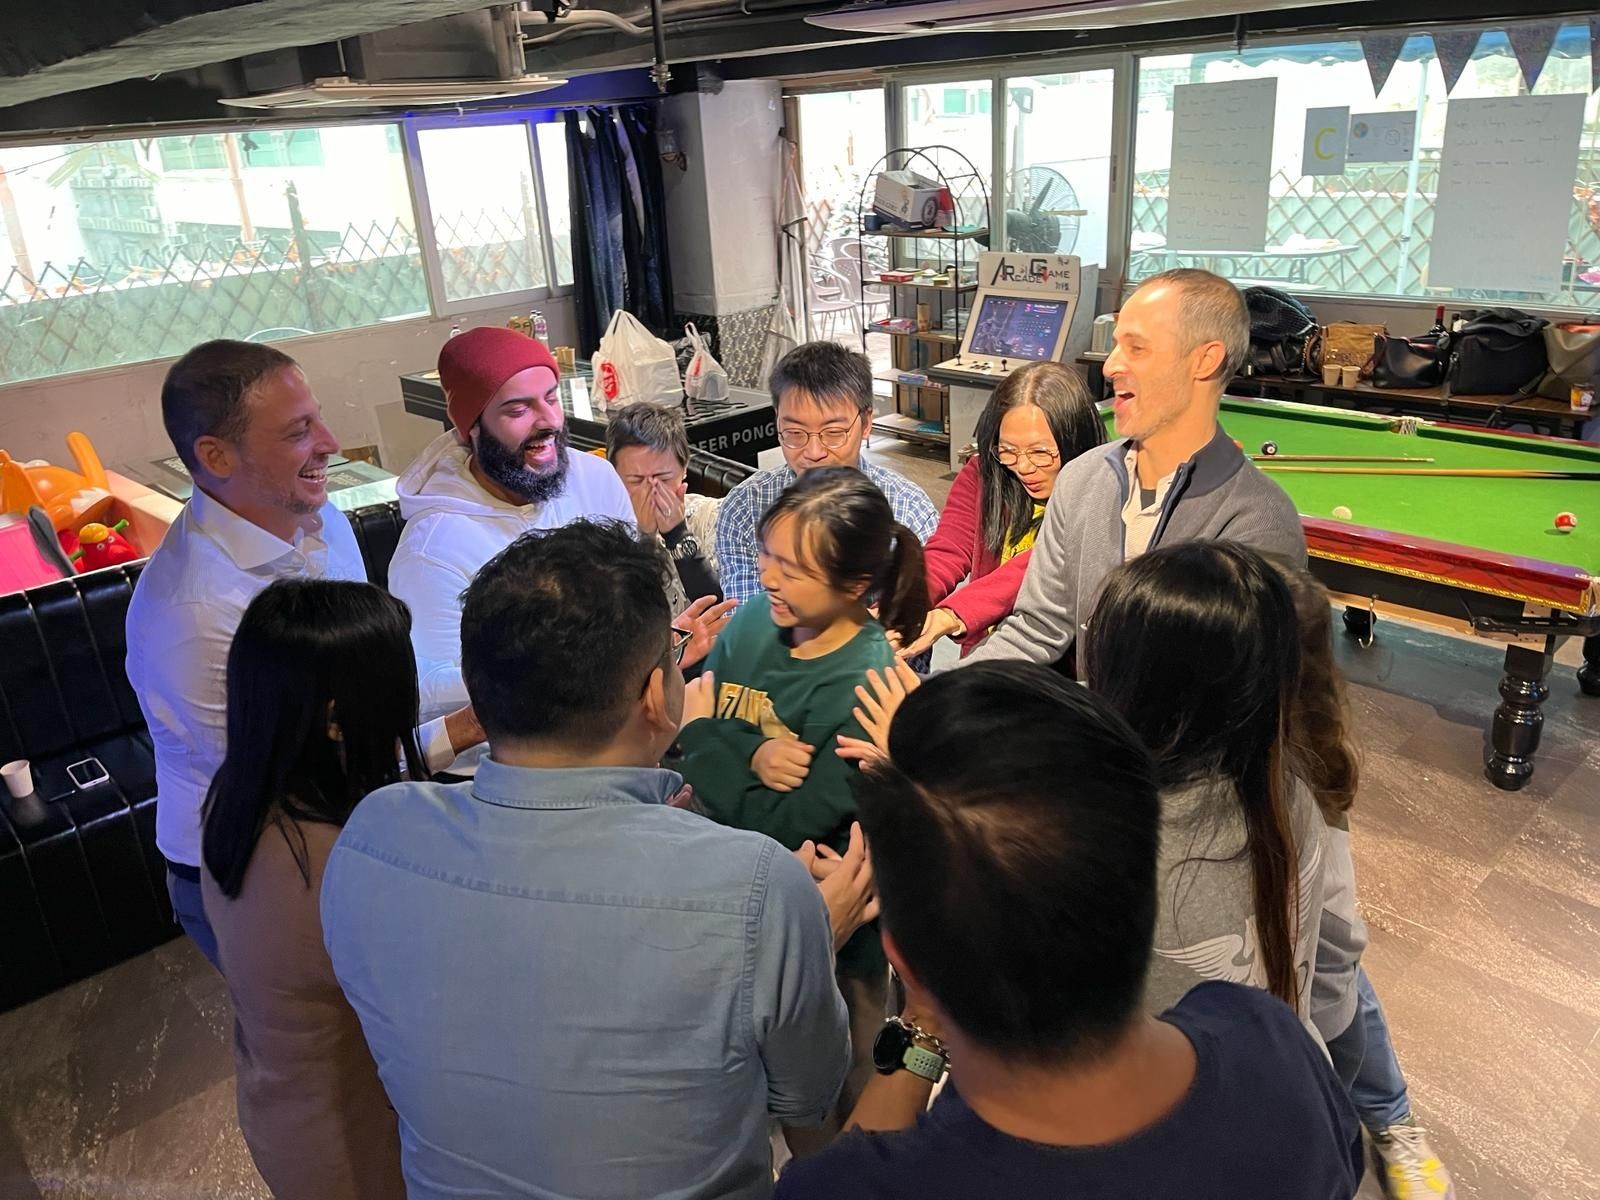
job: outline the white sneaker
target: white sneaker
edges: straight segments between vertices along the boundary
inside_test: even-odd
[[[1390,1200],[1454,1200],[1455,1195],[1450,1174],[1434,1152],[1421,1128],[1410,1123],[1398,1123],[1382,1129],[1371,1131],[1374,1154],[1383,1191]]]

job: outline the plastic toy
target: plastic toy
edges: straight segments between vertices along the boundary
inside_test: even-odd
[[[85,522],[97,521],[105,515],[113,500],[105,470],[89,439],[77,431],[67,434],[67,444],[78,467],[77,472],[40,461],[18,462],[0,449],[0,512],[24,514],[35,504],[45,510],[57,531],[77,528]]]
[[[120,532],[128,527],[128,520],[122,520],[112,527],[96,522],[85,524],[78,532],[79,551],[73,557],[79,570],[84,572],[138,560],[143,555]]]

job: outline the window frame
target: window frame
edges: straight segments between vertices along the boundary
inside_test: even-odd
[[[433,317],[447,318],[515,306],[527,307],[573,294],[575,284],[558,283],[547,196],[536,126],[560,119],[560,112],[551,112],[546,122],[525,113],[494,112],[468,116],[458,114],[413,116],[400,121],[402,151],[417,220],[417,240],[421,253]],[[521,125],[528,149],[536,214],[540,224],[538,244],[548,284],[542,286],[451,300],[446,291],[432,205],[418,138],[420,131]]]

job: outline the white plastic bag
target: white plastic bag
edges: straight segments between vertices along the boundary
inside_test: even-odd
[[[633,314],[619,309],[614,315],[593,357],[595,388],[604,404],[611,406],[646,400],[671,406],[682,403],[683,392],[675,355],[670,345],[652,334]]]
[[[685,371],[683,383],[685,393],[690,401],[700,400],[717,401],[729,398],[730,381],[726,371],[712,354],[704,337],[692,322],[685,325],[685,334],[695,351]]]

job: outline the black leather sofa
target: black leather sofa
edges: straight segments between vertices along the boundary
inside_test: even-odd
[[[31,761],[37,795],[20,801],[0,789],[0,1011],[12,1008],[177,936],[165,887],[164,865],[155,843],[155,767],[151,741],[125,671],[125,617],[142,561],[0,596],[0,763],[23,757]],[[383,586],[404,523],[394,501],[349,513],[371,580]],[[744,464],[695,451],[688,471],[691,490],[720,497],[754,471]],[[103,784],[79,791],[68,778],[68,766],[92,756],[100,761],[110,778]]]

